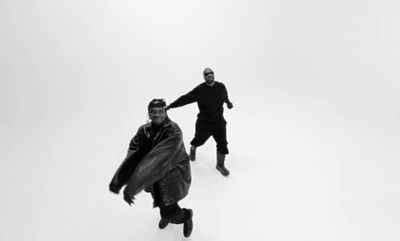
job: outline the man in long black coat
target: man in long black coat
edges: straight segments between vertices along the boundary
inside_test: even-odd
[[[166,113],[165,108],[166,104],[163,99],[153,99],[148,106],[148,112],[151,122],[143,125],[139,128],[136,135],[132,138],[127,155],[123,162],[116,172],[109,186],[110,191],[117,194],[124,185],[126,186],[123,192],[125,201],[130,205],[132,204],[136,194],[143,190],[150,192],[153,198],[153,206],[160,208],[161,219],[159,223],[159,228],[165,228],[169,223],[178,224],[184,224],[183,232],[185,237],[189,237],[192,231],[193,225],[192,219],[193,213],[192,209],[181,208],[177,202],[184,198],[188,193],[191,182],[191,172],[189,158],[184,146],[181,129],[177,124],[170,120]]]

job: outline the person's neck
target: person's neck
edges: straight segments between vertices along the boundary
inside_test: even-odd
[[[207,86],[210,86],[211,87],[215,85],[215,81],[211,82],[212,83],[205,82]]]
[[[157,124],[153,122],[151,124],[153,128],[153,129],[157,130],[161,128],[159,127],[162,127],[168,120],[168,118],[165,118],[164,121],[158,124]]]

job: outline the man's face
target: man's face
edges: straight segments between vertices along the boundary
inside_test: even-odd
[[[158,125],[162,124],[165,119],[167,115],[163,107],[154,107],[149,110],[149,118],[150,118],[152,123],[156,125]]]
[[[206,68],[203,72],[203,76],[207,84],[213,84],[215,78],[214,77],[214,73],[210,68]]]

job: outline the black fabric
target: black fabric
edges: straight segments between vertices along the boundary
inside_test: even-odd
[[[195,135],[191,142],[190,143],[192,146],[197,147],[203,145],[209,138],[211,136],[213,137],[217,144],[217,151],[220,153],[225,154],[229,154],[227,138],[226,131],[226,123],[225,121],[221,121],[216,123],[210,123],[202,121],[198,119],[196,122],[195,131]]]
[[[183,233],[185,237],[189,237],[191,235],[193,228],[193,221],[192,219],[193,215],[193,211],[190,209],[184,209],[185,213],[184,220],[185,220],[184,222]]]
[[[115,193],[119,193],[120,189],[125,185],[126,185],[130,177],[136,168],[138,164],[143,157],[148,151],[147,152],[142,148],[138,148],[138,137],[137,135],[133,138],[132,138],[130,142],[128,151],[126,156],[122,163],[116,172],[109,186],[110,191],[114,192]]]
[[[227,176],[231,173],[229,171],[225,166],[225,154],[219,153],[217,151],[217,167],[216,165],[217,170],[219,170],[223,176]]]
[[[197,102],[198,108],[199,108],[198,119],[207,122],[219,122],[224,120],[223,113],[224,109],[223,108],[223,103],[231,103],[228,97],[228,94],[225,86],[223,83],[215,81],[215,83],[213,86],[209,86],[204,82],[196,87],[191,91],[187,94],[183,95],[169,105],[170,108],[174,108],[186,105],[192,103]]]
[[[166,206],[160,207],[160,214],[161,218],[169,222],[170,223],[176,224],[180,224],[184,222],[185,220],[185,211],[176,203]]]
[[[177,202],[182,199],[188,194],[191,182],[191,173],[189,159],[184,146],[181,130],[177,124],[167,118],[159,130],[155,130],[150,123],[141,126],[131,141],[129,147],[128,154],[124,161],[119,168],[112,179],[110,186],[113,192],[118,192],[121,187],[126,185],[124,192],[130,197],[134,198],[136,194],[143,190],[151,193],[153,197],[153,207],[170,205]]]

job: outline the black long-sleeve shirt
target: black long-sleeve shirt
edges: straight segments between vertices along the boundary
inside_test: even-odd
[[[227,90],[224,84],[220,82],[215,81],[215,83],[213,86],[209,86],[204,82],[195,87],[195,88],[186,94],[181,96],[176,100],[169,105],[170,108],[180,107],[197,101],[199,112],[197,116],[199,120],[210,122],[218,122],[224,120],[223,113],[224,109],[223,108],[223,103],[231,104],[229,99]]]

